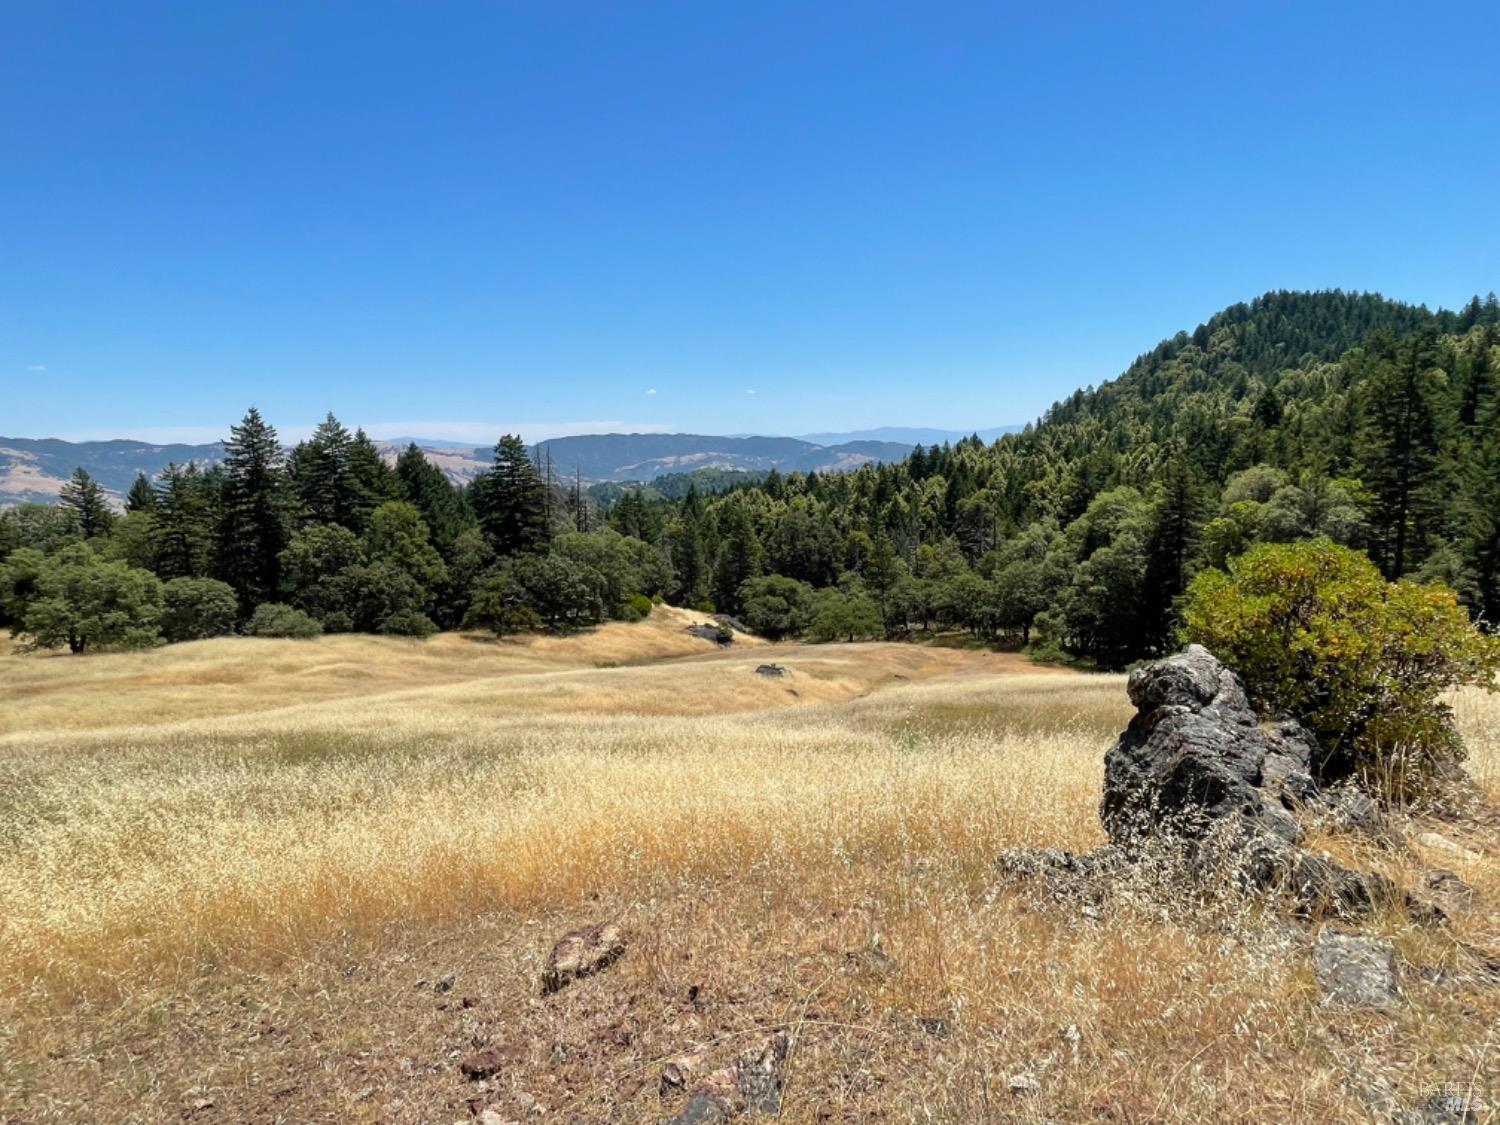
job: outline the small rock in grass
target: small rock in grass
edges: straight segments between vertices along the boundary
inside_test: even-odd
[[[891,976],[899,971],[899,963],[882,948],[878,935],[866,948],[847,950],[845,954],[846,963],[853,967],[869,971],[878,976]]]
[[[659,1089],[663,1096],[685,1089],[691,1077],[702,1063],[702,1052],[691,1052],[679,1056],[669,1061],[664,1067],[660,1078]]]
[[[558,991],[573,981],[600,971],[610,965],[622,955],[626,948],[626,941],[620,928],[613,924],[593,924],[566,933],[554,946],[549,954],[542,978],[543,995]]]
[[[1391,943],[1386,939],[1345,934],[1326,926],[1318,933],[1312,953],[1316,981],[1328,1002],[1345,1007],[1390,1010],[1399,1002],[1394,951]]]
[[[459,1062],[459,1068],[464,1077],[472,1081],[477,1081],[487,1079],[499,1073],[503,1067],[503,1060],[495,1049],[485,1049],[466,1056]]]
[[[684,1109],[671,1119],[670,1125],[710,1125],[731,1120],[750,1110],[769,1115],[779,1114],[782,1102],[785,1063],[792,1046],[786,1032],[777,1032],[759,1049],[746,1052],[729,1065],[708,1075],[695,1091]]]
[[[1040,1092],[1040,1081],[1031,1073],[1022,1073],[1009,1077],[1008,1082],[1008,1087],[1011,1093],[1016,1096],[1031,1096]]]

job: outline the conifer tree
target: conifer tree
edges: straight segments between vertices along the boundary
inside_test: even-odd
[[[107,533],[113,522],[113,514],[110,510],[103,489],[82,466],[75,469],[69,480],[61,488],[59,494],[59,504],[73,514],[84,537],[90,539]]]
[[[144,473],[139,471],[127,494],[125,506],[127,512],[132,513],[143,511],[154,512],[156,508],[156,495],[149,481]]]
[[[1153,624],[1152,647],[1159,650],[1168,647],[1177,625],[1174,603],[1186,590],[1206,513],[1204,490],[1196,470],[1182,448],[1178,446],[1161,470],[1153,522],[1147,549],[1148,559],[1145,586],[1146,604],[1143,608],[1142,620]]]
[[[1492,627],[1500,622],[1500,382],[1492,385],[1477,406],[1477,435],[1464,462],[1464,485],[1460,501],[1463,520],[1463,551],[1465,563],[1472,573],[1477,593],[1477,611]]]
[[[1360,446],[1364,482],[1375,495],[1372,516],[1377,560],[1388,578],[1399,578],[1421,562],[1422,540],[1437,506],[1439,430],[1434,373],[1437,357],[1435,332],[1424,328],[1392,353],[1377,360],[1367,386],[1367,421],[1361,435]]]
[[[362,533],[368,528],[371,515],[376,508],[389,501],[402,498],[400,482],[373,442],[361,428],[356,430],[350,449],[350,471],[353,481],[354,496],[351,528]]]
[[[236,590],[242,613],[250,613],[259,604],[273,599],[279,584],[279,556],[287,540],[287,509],[282,452],[274,428],[265,421],[253,405],[225,442],[224,478],[218,537],[219,576]]]
[[[505,435],[496,443],[492,469],[476,479],[472,487],[471,500],[482,530],[497,555],[504,556],[537,551],[544,548],[550,536],[546,515],[547,503],[541,476],[519,436]]]
[[[308,440],[298,445],[292,455],[289,474],[296,495],[309,519],[317,523],[338,523],[352,528],[355,518],[355,488],[350,464],[353,439],[348,431],[330,411]]]
[[[740,587],[746,580],[761,575],[764,554],[746,505],[740,498],[736,497],[723,512],[721,519],[722,542],[713,578],[713,599],[719,611],[734,614],[740,611]]]
[[[214,503],[217,478],[209,478],[190,462],[185,468],[171,463],[159,474],[154,488],[155,500],[157,543],[155,570],[164,579],[206,576],[210,568],[214,534]]]
[[[472,522],[461,494],[440,470],[428,460],[416,443],[411,443],[399,456],[394,471],[404,498],[416,506],[430,530],[434,544],[445,558],[449,558],[458,537]]]

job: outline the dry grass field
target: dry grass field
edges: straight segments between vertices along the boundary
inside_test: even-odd
[[[1370,1121],[1370,1091],[1384,1083],[1409,1106],[1443,1088],[1479,1091],[1496,1104],[1500,998],[1472,981],[1444,978],[1459,941],[1500,947],[1500,826],[1494,817],[1407,825],[1409,837],[1433,826],[1470,851],[1366,855],[1364,861],[1408,880],[1424,861],[1455,870],[1478,891],[1447,932],[1419,927],[1394,910],[1371,925],[1397,939],[1405,1002],[1394,1014],[1346,1013],[1321,1004],[1300,931],[1261,909],[1132,891],[1089,910],[995,883],[994,856],[1010,845],[1087,849],[1101,840],[1096,814],[1103,752],[1131,714],[1121,678],[1036,669],[1017,657],[916,645],[712,646],[684,632],[693,615],[661,608],[648,623],[541,641],[329,637],[310,642],[221,640],[120,655],[0,658],[0,1121],[463,1122],[489,1106],[505,1121],[664,1121],[684,1098],[657,1088],[664,1063],[690,1052],[712,1067],[781,1027],[794,1038],[783,1121]],[[607,971],[543,999],[537,976],[554,937],[589,921],[618,921],[631,936],[627,954]],[[1500,697],[1469,694],[1456,700],[1481,789],[1500,802]],[[483,1084],[464,1080],[455,1060],[476,1047],[495,1047],[506,1066]],[[780,678],[755,673],[768,660],[786,667]]]

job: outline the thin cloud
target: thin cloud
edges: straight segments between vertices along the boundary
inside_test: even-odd
[[[47,365],[31,365],[26,370],[34,372],[44,372],[48,370]]]
[[[658,393],[656,388],[650,388],[644,393],[648,396],[654,396]]]
[[[753,389],[747,389],[744,393],[749,396],[753,396],[758,394],[757,390]]]

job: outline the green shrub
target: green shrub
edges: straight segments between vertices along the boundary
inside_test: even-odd
[[[1472,624],[1450,588],[1406,582],[1387,583],[1365,555],[1322,539],[1280,545],[1260,544],[1229,564],[1229,571],[1206,570],[1190,586],[1184,633],[1186,640],[1203,644],[1242,675],[1255,703],[1264,710],[1294,714],[1314,732],[1324,753],[1315,768],[1324,782],[1353,775],[1391,797],[1421,796],[1436,775],[1462,761],[1463,747],[1442,693],[1459,685],[1473,685],[1495,690],[1494,678],[1500,667],[1500,638],[1486,636]]]
[[[280,603],[263,603],[256,608],[245,628],[245,634],[253,636],[305,639],[321,635],[322,627],[318,621],[302,611]]]
[[[213,579],[182,577],[169,580],[162,586],[163,606],[160,622],[162,633],[168,641],[177,642],[209,638],[231,633],[238,613],[238,600],[233,589],[225,583]]]
[[[337,634],[354,632],[354,623],[350,614],[341,610],[335,610],[324,614],[321,618],[322,629],[325,634]]]
[[[462,621],[462,629],[487,629],[498,636],[537,631],[542,628],[541,620],[525,601],[525,590],[517,583],[508,567],[500,566],[482,575],[471,587],[468,608]]]
[[[743,620],[752,631],[771,640],[778,640],[801,633],[807,629],[813,618],[815,596],[812,587],[801,581],[779,575],[770,575],[746,580],[739,589]]]
[[[884,627],[879,608],[873,600],[861,594],[851,595],[833,589],[819,592],[815,605],[815,612],[808,631],[811,638],[817,642],[852,641],[883,635]]]
[[[424,614],[411,610],[402,610],[393,614],[381,623],[379,630],[380,634],[423,638],[429,637],[437,632],[437,626]]]
[[[649,616],[653,607],[652,599],[638,593],[629,594],[619,605],[614,615],[619,620],[632,623],[643,621]]]

